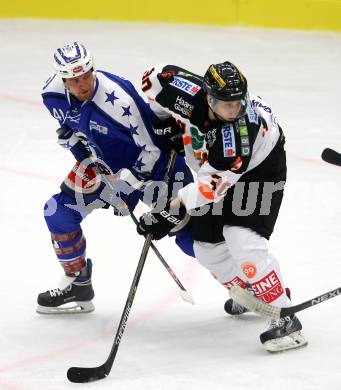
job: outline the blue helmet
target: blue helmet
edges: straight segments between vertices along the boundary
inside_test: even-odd
[[[74,43],[66,45],[60,48],[57,48],[54,54],[54,66],[57,72],[57,74],[63,78],[71,78],[79,76],[94,68],[93,58],[90,52],[80,43],[74,42]]]

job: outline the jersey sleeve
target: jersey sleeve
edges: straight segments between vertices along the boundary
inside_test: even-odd
[[[66,127],[65,122],[65,115],[64,113],[65,109],[64,105],[65,97],[65,91],[62,83],[60,79],[55,74],[48,79],[45,84],[42,90],[41,94],[43,101],[43,103],[53,117],[55,119],[59,122],[59,126],[63,126]]]
[[[159,119],[164,120],[172,116],[172,112],[165,107],[158,103],[156,99],[158,95],[162,92],[163,86],[159,80],[158,75],[162,72],[165,67],[162,63],[157,65],[153,66],[145,72],[142,78],[142,85],[141,87],[148,100],[151,110],[156,114]]]
[[[284,136],[282,131],[279,125],[278,125],[276,116],[272,109],[264,100],[257,96],[251,96],[251,102],[252,110],[261,120],[261,125],[254,143],[253,146],[252,158],[251,159],[247,170],[249,171],[257,166],[265,160],[274,148],[278,142],[282,140],[284,143]]]
[[[204,137],[200,130],[201,124],[207,113],[207,105],[205,101],[202,97],[204,93],[202,87],[202,77],[175,65],[155,65],[144,73],[142,81],[142,89],[148,99],[151,109],[162,122],[171,117],[175,119],[182,132],[182,137],[187,165],[196,172],[200,169],[201,157],[205,151],[204,144]]]
[[[189,120],[192,116],[198,94],[202,89],[200,77],[177,66],[173,65],[156,65],[145,72],[142,81],[142,91],[145,93],[151,108],[160,119],[166,119],[171,116],[176,116],[185,120]]]
[[[201,167],[194,182],[187,185],[179,191],[179,196],[182,202],[186,207],[187,211],[212,202],[218,202],[225,197],[227,190],[238,181],[242,174],[238,174],[228,170],[220,171],[211,166],[207,160]]]
[[[129,100],[129,105],[131,109],[131,117],[129,117],[129,130],[131,133],[135,144],[141,148],[141,151],[133,168],[139,173],[147,177],[149,176],[153,169],[161,154],[159,147],[155,144],[151,135],[151,132],[153,132],[151,124],[148,124],[144,121],[140,111],[134,100],[131,97]]]
[[[77,161],[81,161],[89,157],[89,151],[83,143],[75,133],[74,129],[71,125],[73,121],[77,121],[79,117],[71,117],[70,112],[70,107],[62,80],[54,74],[46,82],[41,95],[42,95],[43,103],[51,114],[58,122],[60,127],[57,131],[58,136],[57,141],[60,146],[71,151]]]

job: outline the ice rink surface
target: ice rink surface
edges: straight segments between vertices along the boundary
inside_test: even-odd
[[[137,87],[144,70],[156,63],[177,64],[202,74],[211,63],[229,60],[237,64],[248,78],[250,89],[272,105],[286,134],[289,172],[284,201],[270,247],[278,259],[295,304],[341,285],[341,169],[322,162],[319,155],[326,145],[341,151],[340,101],[341,79],[341,34],[236,28],[80,22],[15,21],[1,20],[0,25],[0,94],[1,142],[0,165],[1,182],[0,201],[1,266],[0,281],[0,390],[61,390],[78,388],[128,390],[297,390],[341,389],[341,298],[336,298],[299,314],[309,346],[300,350],[274,355],[263,350],[258,338],[267,321],[250,313],[236,319],[224,314],[223,305],[228,296],[227,291],[191,258],[186,258],[169,238],[156,245],[198,303],[193,307],[180,299],[177,287],[153,253],[149,254],[119,351],[110,376],[103,381],[85,385],[69,383],[66,378],[67,368],[74,365],[95,366],[103,363],[111,347],[143,244],[129,218],[117,218],[108,210],[95,211],[82,225],[88,242],[88,255],[94,262],[93,278],[96,312],[84,315],[42,316],[35,313],[37,293],[58,287],[62,273],[51,246],[42,211],[45,201],[58,190],[60,182],[72,167],[73,158],[56,144],[55,130],[58,125],[41,104],[40,91],[45,81],[52,73],[52,52],[57,47],[74,40],[81,41],[92,50],[97,68],[107,70],[130,79]]]

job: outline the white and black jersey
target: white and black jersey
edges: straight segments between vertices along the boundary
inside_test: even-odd
[[[221,237],[219,233],[224,224],[238,225],[252,228],[264,237],[269,238],[276,220],[281,202],[286,174],[286,166],[283,133],[270,106],[257,96],[251,96],[245,116],[233,122],[211,121],[208,116],[209,109],[201,77],[182,68],[172,65],[156,65],[144,74],[142,88],[148,99],[152,109],[161,120],[172,116],[181,124],[183,131],[183,140],[187,163],[197,174],[195,181],[179,191],[179,195],[188,210],[193,210],[192,215],[200,208],[207,210],[207,205],[211,203],[211,210],[198,217],[192,218],[194,239],[202,241],[217,242]],[[269,196],[265,194],[265,201],[263,195],[264,183],[273,183],[272,190],[270,184],[265,186],[271,197],[271,207],[266,207]],[[249,199],[254,200],[254,207],[247,207]],[[253,193],[257,186],[249,183],[258,183],[257,194]],[[248,194],[249,187],[253,191],[251,198]],[[279,182],[283,182],[283,186],[277,185]],[[236,192],[236,200],[232,197]]]

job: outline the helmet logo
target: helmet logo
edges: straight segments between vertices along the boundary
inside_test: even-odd
[[[75,43],[71,45],[67,45],[61,48],[57,49],[63,60],[67,63],[74,62],[75,60],[79,60],[82,56],[80,49],[80,48],[77,43]]]
[[[83,66],[78,66],[72,69],[73,73],[78,73],[82,71],[83,71]]]
[[[221,88],[225,87],[226,85],[226,83],[218,73],[212,64],[209,69],[210,72],[214,78],[218,83]]]

